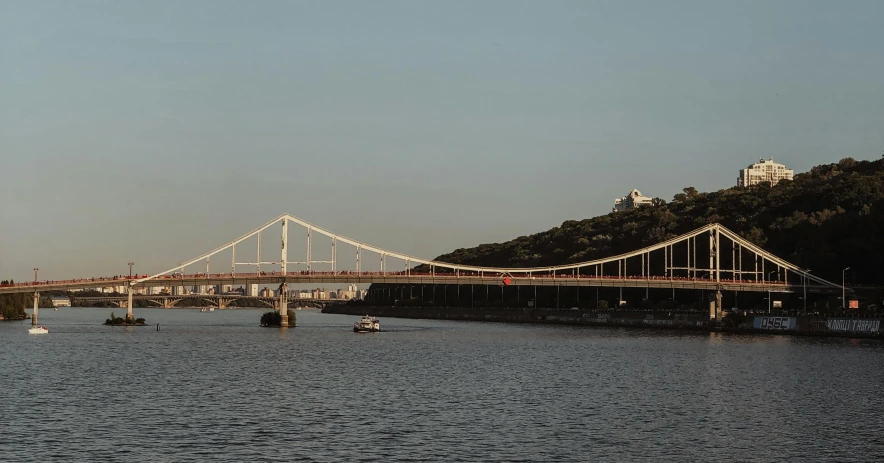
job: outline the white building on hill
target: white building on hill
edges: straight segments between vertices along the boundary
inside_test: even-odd
[[[795,172],[782,164],[776,163],[771,159],[761,159],[758,163],[752,164],[745,169],[741,169],[738,181],[738,186],[746,187],[766,182],[774,185],[783,179],[792,180]]]
[[[633,189],[628,195],[622,198],[616,199],[615,198],[613,212],[622,211],[636,208],[645,205],[651,205],[654,198],[643,196],[639,190]]]

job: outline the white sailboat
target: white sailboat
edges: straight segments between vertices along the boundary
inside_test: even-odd
[[[48,334],[48,329],[44,326],[34,326],[29,329],[29,334]]]
[[[44,326],[37,326],[38,308],[36,302],[35,303],[33,314],[32,326],[29,330],[29,334],[48,334],[48,329]]]

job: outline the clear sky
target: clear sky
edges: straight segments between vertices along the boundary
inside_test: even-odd
[[[508,239],[609,212],[614,199],[633,189],[668,199],[686,185],[709,191],[734,185],[740,168],[768,156],[798,171],[845,157],[876,159],[884,149],[884,1],[450,1],[76,1],[0,0],[0,278],[29,279],[37,266],[42,280],[127,273],[126,261],[136,261],[136,273],[161,270],[216,247],[285,212],[361,241],[428,258],[457,248]]]

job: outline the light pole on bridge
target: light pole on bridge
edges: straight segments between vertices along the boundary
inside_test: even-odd
[[[768,291],[769,311],[769,315],[772,311],[772,301],[770,283],[770,275],[774,273],[777,273],[777,270],[773,270],[775,271],[768,272]]]
[[[133,262],[128,262],[129,270],[129,276],[130,280],[132,276],[132,268],[134,264]]]
[[[35,272],[34,277],[34,282],[36,285],[38,278],[38,274],[39,268],[33,268],[34,272]]]
[[[846,289],[845,285],[846,279],[846,271],[850,269],[850,267],[848,267],[842,270],[842,308],[847,310],[846,293]]]

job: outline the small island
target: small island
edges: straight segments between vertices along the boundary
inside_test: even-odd
[[[124,318],[120,317],[116,317],[112,311],[110,318],[105,321],[104,325],[115,326],[145,326],[145,318],[138,318],[131,320]]]
[[[263,327],[281,327],[281,316],[279,311],[270,311],[264,313],[261,318],[260,325]],[[293,323],[296,318],[295,312],[290,309],[287,309],[287,313],[288,319],[290,324],[294,324]]]

